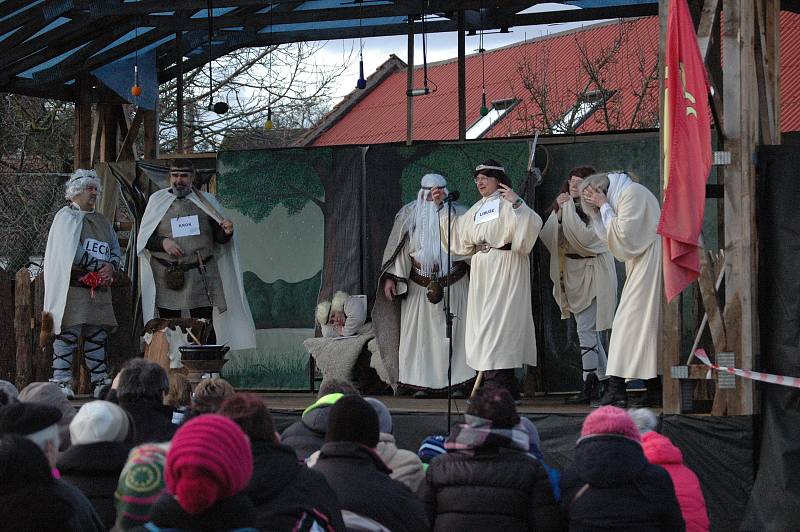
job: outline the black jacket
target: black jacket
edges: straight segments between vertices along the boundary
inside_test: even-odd
[[[322,448],[314,469],[322,473],[336,494],[343,510],[347,510],[379,522],[394,532],[413,532],[430,530],[422,503],[410,490],[407,486],[389,477],[390,470],[386,467],[374,451],[354,442],[328,442]]]
[[[242,493],[221,500],[204,512],[194,515],[187,513],[172,495],[165,493],[151,506],[151,528],[164,529],[184,530],[196,532],[221,532],[243,528],[255,529],[255,515],[252,503],[248,497]]]
[[[604,530],[627,531],[684,531],[684,523],[671,479],[663,468],[648,463],[640,444],[624,437],[612,435],[590,437],[579,442],[576,448],[574,461],[565,471],[561,480],[562,506],[569,520],[569,531],[597,531]],[[585,485],[584,492],[578,495]]]
[[[431,463],[426,473],[426,479],[420,488],[420,496],[424,500],[428,516],[434,524],[433,529],[440,531],[481,531],[492,530],[515,531],[539,531],[558,530],[563,526],[546,471],[536,459],[521,451],[497,447],[487,447],[471,453],[453,452],[436,457]]]
[[[120,402],[119,405],[127,411],[132,416],[135,432],[133,445],[155,442],[156,443],[170,441],[178,427],[172,423],[172,408],[165,405],[149,403],[140,403]]]
[[[116,514],[114,497],[120,474],[126,462],[131,447],[128,443],[108,442],[72,446],[63,454],[59,457],[57,465],[63,480],[79,489],[86,497],[95,509],[108,530],[114,526]]]
[[[54,487],[55,497],[67,502],[72,509],[69,518],[64,524],[62,530],[72,530],[84,532],[100,531],[105,530],[104,524],[88,499],[75,487],[59,479],[55,481]],[[47,499],[40,499],[41,504],[47,504]]]
[[[52,479],[45,484],[31,484],[7,483],[8,479],[3,479],[2,488],[0,488],[0,506],[3,510],[0,520],[0,529],[4,530],[24,532],[97,532],[107,530],[87,499],[82,495],[78,489],[60,480]]]
[[[295,453],[290,447],[263,441],[251,441],[254,460],[253,476],[245,492],[252,499],[256,512],[256,522],[259,529],[272,532],[292,532],[299,521],[314,519],[324,525],[323,520],[338,531],[345,531],[340,505],[335,493],[322,475],[299,462]]]
[[[295,422],[285,429],[281,434],[281,443],[290,447],[294,450],[300,460],[304,461],[312,454],[320,449],[324,443],[330,409],[331,405],[324,404],[317,405],[303,413],[300,421]]]

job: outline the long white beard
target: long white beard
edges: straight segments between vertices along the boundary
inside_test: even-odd
[[[430,278],[435,273],[440,273],[441,257],[441,247],[438,211],[435,202],[425,200],[426,193],[422,193],[418,198],[413,217],[413,225],[411,229],[411,239],[416,251],[415,258],[421,264],[421,274]]]

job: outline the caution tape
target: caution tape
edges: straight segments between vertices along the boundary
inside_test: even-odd
[[[708,357],[704,349],[697,349],[693,354],[706,365],[715,370],[732,374],[743,378],[791,387],[800,388],[800,378],[789,377],[729,367],[722,366],[712,363]]]

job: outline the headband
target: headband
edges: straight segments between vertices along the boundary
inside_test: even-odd
[[[475,172],[478,172],[484,170],[496,170],[505,173],[505,168],[501,166],[492,166],[481,164],[475,168]]]

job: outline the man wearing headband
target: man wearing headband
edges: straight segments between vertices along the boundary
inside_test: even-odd
[[[188,159],[176,159],[171,163],[169,171],[169,188],[160,190],[150,196],[138,233],[137,250],[141,274],[143,318],[145,323],[155,317],[156,308],[160,318],[180,317],[183,310],[188,310],[191,317],[212,320],[213,330],[208,341],[228,344],[233,349],[255,348],[255,327],[243,287],[239,256],[238,240],[234,232],[233,223],[222,214],[222,208],[213,196],[194,187],[196,171]]]
[[[636,182],[625,172],[596,173],[586,178],[580,185],[581,199],[584,211],[592,215],[592,226],[599,237],[608,244],[609,249],[616,258],[625,263],[626,278],[612,326],[612,333],[609,347],[607,372],[609,383],[605,394],[594,406],[612,405],[622,407],[627,407],[626,379],[644,379],[648,391],[639,407],[660,404],[661,398],[658,388],[658,335],[661,305],[662,277],[662,248],[657,229],[661,211],[659,201],[647,188]]]
[[[120,249],[115,230],[107,219],[94,209],[101,190],[100,180],[93,170],[78,169],[65,184],[65,198],[71,203],[60,209],[55,216],[48,235],[43,270],[45,289],[42,326],[42,338],[46,343],[50,333],[55,334],[53,345],[53,382],[57,383],[67,397],[72,397],[72,364],[73,356],[82,338],[84,356],[90,375],[91,385],[95,389],[107,382],[105,345],[108,332],[113,331],[117,325],[114,314],[110,289],[114,274],[120,265]]]
[[[441,244],[439,229],[439,216],[447,216],[440,201],[433,201],[432,191],[447,193],[445,177],[437,174],[423,175],[416,200],[404,206],[396,215],[394,225],[385,249],[373,319],[382,357],[386,368],[400,368],[395,372],[397,383],[405,389],[416,390],[415,397],[421,398],[445,391],[448,385],[448,365],[449,345],[446,339],[446,327],[442,300],[443,292],[451,285],[451,311],[458,317],[465,317],[469,287],[468,266],[463,257],[453,255],[449,274],[445,275],[447,255]],[[465,331],[463,320],[455,319],[453,326],[452,385],[461,385],[474,377],[475,372],[467,366],[464,342]],[[454,203],[455,214],[463,214],[465,207]]]
[[[466,347],[467,365],[483,373],[485,382],[508,389],[516,401],[521,396],[513,369],[525,365],[536,365],[536,345],[531,303],[531,291],[529,255],[542,227],[542,220],[511,188],[511,182],[500,163],[491,159],[476,167],[473,177],[481,199],[453,223],[451,246],[454,253],[471,257],[469,300],[466,316]],[[446,242],[448,231],[446,219],[442,218],[441,235]],[[439,200],[441,193],[437,192],[434,197]]]

